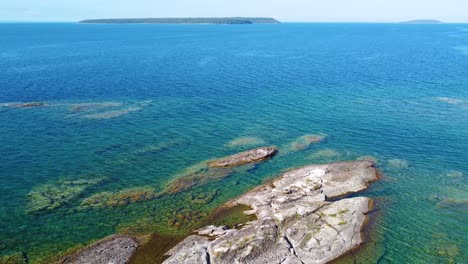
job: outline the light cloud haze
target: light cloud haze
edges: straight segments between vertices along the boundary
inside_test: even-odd
[[[468,0],[314,0],[173,0],[169,1],[151,0],[51,0],[0,0],[0,21],[76,21],[91,18],[166,17],[258,16],[274,17],[282,21],[299,22],[313,21],[326,22],[394,22],[417,19],[437,19],[446,22],[468,22]]]

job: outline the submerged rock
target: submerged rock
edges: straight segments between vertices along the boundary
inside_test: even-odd
[[[123,105],[123,103],[115,102],[87,102],[89,103],[84,103],[72,104],[70,107],[70,111],[77,112],[82,112],[98,110],[106,108],[119,107]]]
[[[309,147],[310,145],[315,144],[321,142],[326,139],[327,136],[323,134],[309,134],[301,136],[292,142],[286,147],[288,153],[289,152],[293,152],[303,150]]]
[[[468,102],[468,100],[466,100],[458,98],[439,97],[438,96],[437,100],[444,103],[456,105],[466,103]]]
[[[468,185],[460,185],[462,186],[452,187],[447,187],[442,189],[440,194],[441,195],[437,196],[437,200],[439,200],[439,204],[437,204],[441,207],[453,205],[468,205]]]
[[[195,194],[193,193],[189,194],[187,198],[185,200],[190,203],[197,204],[207,204],[209,203],[218,195],[220,190],[218,189],[215,190],[207,192],[203,192]]]
[[[175,210],[172,214],[172,216],[168,219],[167,224],[169,228],[178,231],[183,230],[187,230],[187,231],[191,230],[193,226],[197,223],[199,223],[202,219],[207,217],[208,215],[206,212],[202,211],[189,209],[187,208],[182,208],[184,209]]]
[[[248,146],[261,145],[265,144],[265,141],[263,139],[256,137],[241,137],[234,139],[227,143],[226,145],[227,147],[231,147]]]
[[[170,182],[170,183],[163,193],[173,194],[181,192],[187,190],[191,188],[205,183],[211,180],[221,179],[227,177],[235,171],[231,168],[209,168],[205,162],[204,163],[198,164],[189,168],[184,172],[180,175],[176,176],[174,180]]]
[[[432,241],[426,249],[426,253],[433,256],[437,257],[437,260],[434,260],[434,263],[446,263],[453,264],[458,263],[457,258],[461,255],[461,251],[458,245],[452,241],[450,239],[449,235],[442,233],[434,233],[431,240]]]
[[[447,173],[446,172],[446,176],[450,178],[463,178],[464,175],[463,172],[459,171],[451,171]]]
[[[81,116],[82,118],[89,119],[110,119],[126,115],[132,112],[139,111],[142,109],[138,107],[129,107],[129,108],[118,110],[109,111],[100,113],[96,113],[88,114]]]
[[[147,201],[158,197],[158,193],[156,193],[154,189],[150,188],[132,188],[113,193],[111,192],[104,192],[95,194],[83,200],[80,207],[84,208],[89,207],[112,207],[125,205],[140,202]]]
[[[212,168],[219,167],[231,167],[236,166],[262,161],[270,158],[277,154],[278,151],[276,147],[263,147],[257,148],[239,153],[226,157],[208,162],[208,166]]]
[[[33,189],[28,195],[29,202],[27,211],[32,212],[55,209],[61,206],[80,195],[88,188],[98,184],[106,179],[101,177],[102,178],[87,179],[67,180],[63,180],[56,183],[52,183],[41,185]]]
[[[17,253],[4,256],[0,256],[0,264],[26,264],[28,263],[28,259],[26,255],[27,254],[23,252],[21,253]]]
[[[45,106],[45,103],[41,102],[27,102],[25,103],[19,103],[7,105],[10,107],[15,108],[27,108],[40,107]]]
[[[368,161],[373,163],[376,164],[378,163],[378,159],[376,157],[370,156],[362,156],[360,157],[359,157],[355,160],[362,161]]]
[[[341,155],[342,154],[336,151],[337,150],[329,149],[322,149],[311,154],[309,157],[313,159],[328,159],[335,158]]]
[[[135,151],[134,154],[137,155],[153,154],[156,153],[171,149],[172,148],[182,143],[184,141],[180,140],[171,140],[173,141],[164,142],[156,144],[150,145],[148,145]]]
[[[139,244],[136,239],[128,236],[112,236],[83,249],[73,255],[67,256],[58,262],[62,264],[87,264],[92,263],[101,264],[124,264],[128,262],[133,254],[136,250]]]
[[[170,183],[163,193],[173,194],[187,190],[193,187],[207,182],[213,180],[225,178],[240,169],[244,168],[248,168],[246,165],[267,160],[277,154],[277,149],[274,147],[262,147],[235,154],[234,155],[218,159],[200,163],[190,167],[180,174],[176,176],[174,180]]]
[[[409,166],[408,162],[404,160],[400,159],[391,159],[389,160],[388,161],[388,165],[396,169],[407,169]]]
[[[245,225],[240,229],[228,229],[224,227],[209,226],[198,230],[196,234],[188,237],[168,252],[169,258],[163,263],[306,263],[326,263],[350,251],[364,242],[361,232],[366,223],[366,214],[371,210],[372,202],[370,198],[364,197],[349,198],[332,202],[327,199],[365,190],[371,182],[378,179],[378,172],[371,161],[356,161],[304,167],[288,172],[270,184],[259,187],[243,195],[229,204],[234,205],[242,204],[254,208],[248,213],[256,215],[257,219]]]

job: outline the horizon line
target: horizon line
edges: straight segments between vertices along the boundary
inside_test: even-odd
[[[441,23],[433,23],[436,24],[467,24],[468,21],[451,21],[447,22],[435,19],[416,19],[412,20],[394,21],[345,21],[347,20],[339,21],[332,21],[310,20],[289,20],[283,21],[276,19],[281,23],[363,23],[386,24],[403,24],[406,22],[430,20],[438,21]],[[0,20],[0,23],[78,23],[84,20],[49,20],[51,21],[43,20]],[[129,19],[127,18],[110,18],[113,19]],[[178,18],[177,16],[173,18]],[[209,16],[205,18],[210,18]],[[84,19],[87,20],[89,19]]]

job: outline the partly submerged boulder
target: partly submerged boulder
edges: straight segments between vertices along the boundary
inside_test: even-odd
[[[261,147],[258,148],[242,152],[226,157],[214,160],[208,162],[208,166],[212,168],[219,167],[229,167],[238,166],[246,164],[251,163],[262,161],[270,158],[277,154],[278,150],[276,147]]]
[[[174,180],[170,182],[168,186],[163,193],[167,193],[172,194],[181,192],[189,189],[195,186],[203,184],[211,180],[222,179],[227,177],[237,171],[250,168],[246,165],[264,161],[273,157],[279,151],[274,147],[261,147],[239,153],[226,157],[209,161],[202,162],[188,168],[180,174],[176,176]]]
[[[364,161],[356,161],[304,167],[286,173],[281,177],[271,183],[257,188],[230,202],[231,205],[243,204],[252,207],[257,219],[247,224],[240,229],[230,229],[212,226],[198,230],[198,235],[191,235],[168,252],[169,257],[164,263],[310,263],[326,263],[342,255],[360,245],[364,241],[361,232],[366,223],[367,213],[371,210],[372,202],[370,198],[364,197],[358,197],[333,201],[328,201],[328,197],[337,197],[361,191],[367,188],[370,182],[377,180],[379,175],[372,162]]]

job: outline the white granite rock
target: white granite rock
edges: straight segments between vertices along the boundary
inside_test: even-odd
[[[363,238],[361,232],[366,222],[366,214],[370,211],[372,204],[371,198],[361,197],[329,201],[327,199],[340,197],[366,189],[371,182],[378,179],[378,172],[375,168],[373,163],[368,161],[356,161],[303,167],[286,173],[272,183],[256,188],[231,202],[232,205],[241,204],[251,206],[258,219],[247,224],[238,230],[234,229],[228,230],[224,227],[219,228],[212,226],[198,230],[198,235],[190,236],[180,243],[168,253],[170,257],[163,263],[249,263],[253,264],[268,263],[326,263],[342,255],[363,243]],[[210,239],[203,237],[207,235],[213,237]]]

